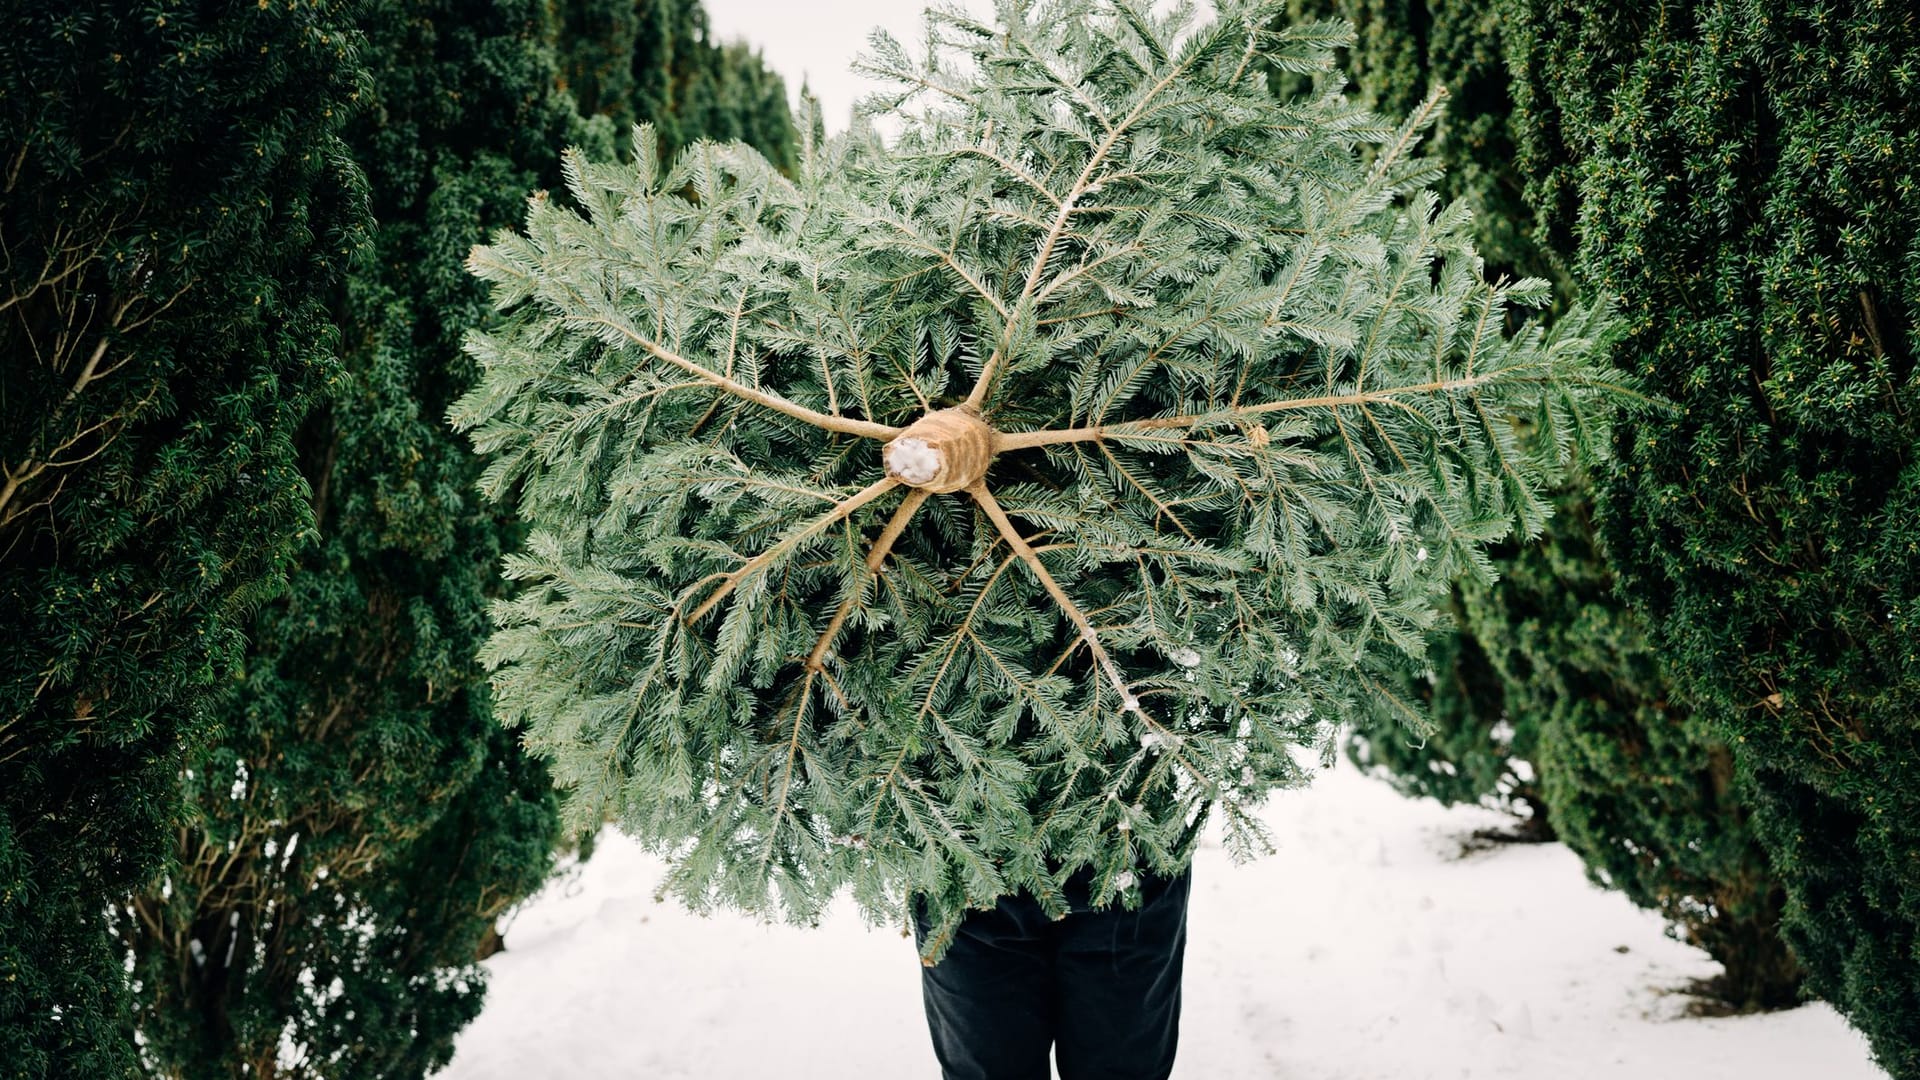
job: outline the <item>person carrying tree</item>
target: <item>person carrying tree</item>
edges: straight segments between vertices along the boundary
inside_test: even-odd
[[[626,165],[567,158],[568,198],[535,198],[524,233],[475,249],[470,264],[508,315],[469,343],[484,377],[453,413],[492,461],[484,482],[530,529],[487,651],[500,715],[551,763],[576,827],[613,819],[670,860],[665,889],[699,910],[721,905],[812,923],[842,889],[877,923],[910,918],[923,964],[928,1025],[948,1080],[1038,1080],[1053,1053],[1066,1080],[1166,1077],[1173,1066],[1192,854],[1209,828],[1240,858],[1262,849],[1258,801],[1305,778],[1301,760],[1418,658],[1438,598],[1457,574],[1487,572],[1486,545],[1545,522],[1545,491],[1569,457],[1604,442],[1607,407],[1631,388],[1602,362],[1615,322],[1602,304],[1509,333],[1510,307],[1547,302],[1547,283],[1485,281],[1460,206],[1442,209],[1428,190],[1438,166],[1410,153],[1441,101],[1396,124],[1359,109],[1330,72],[1345,24],[1286,25],[1284,3],[1224,0],[1211,24],[1137,0],[1006,0],[992,24],[946,9],[929,15],[929,53],[917,58],[878,33],[865,69],[896,84],[891,138],[866,125],[831,140],[808,118],[798,172],[789,178],[744,146],[697,144],[668,167],[644,128]],[[1306,95],[1278,98],[1273,72],[1322,75]]]

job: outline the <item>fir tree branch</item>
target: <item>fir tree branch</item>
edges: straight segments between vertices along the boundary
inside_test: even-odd
[[[793,721],[787,739],[785,760],[779,789],[774,802],[771,820],[766,827],[767,836],[760,860],[763,866],[771,862],[777,847],[779,826],[787,811],[792,776],[799,752],[800,738],[811,699],[813,681],[819,669],[808,667],[795,697]]]
[[[823,531],[899,485],[897,479],[887,476],[839,502],[831,511],[781,540],[733,571],[706,579],[722,581],[721,586],[684,619],[688,625],[696,623],[726,597],[748,576],[763,569],[782,555],[791,551],[804,541]]]
[[[901,504],[871,548],[865,562],[865,573],[860,584],[850,589],[819,637],[806,662],[808,670],[818,670],[838,633],[855,604],[866,581],[879,573],[889,553],[915,514],[931,494],[923,489],[913,489]]]
[[[882,220],[908,241],[907,246],[933,256],[950,269],[966,284],[973,293],[985,302],[1006,322],[1011,318],[1009,311],[999,297],[981,281],[976,273],[961,265],[957,260],[953,252],[918,235],[907,224],[889,216]]]
[[[1407,407],[1396,399],[1426,394],[1453,394],[1472,390],[1514,374],[1507,368],[1474,376],[1465,376],[1377,390],[1289,399],[1247,406],[1239,406],[1203,413],[1154,418],[1083,427],[1022,432],[1002,432],[996,436],[996,452],[1111,438],[1128,438],[1137,433],[1185,428],[1244,419],[1270,413],[1315,409],[1331,409],[1379,404]]]
[[[593,317],[584,321],[614,330],[654,357],[680,368],[699,379],[733,395],[825,430],[883,441],[889,440],[899,434],[900,429],[868,421],[821,413],[778,396],[746,385],[704,367],[636,332],[626,325],[604,317]]]
[[[956,153],[977,156],[997,165],[1007,173],[1054,206],[1057,212],[1061,205],[1061,199],[1030,172],[1008,158],[992,150],[983,140],[982,144],[961,147]]]
[[[1127,469],[1104,443],[1097,443],[1101,453],[1128,485],[1150,501],[1156,509],[1157,514],[1165,516],[1177,529],[1189,539],[1195,539],[1195,535],[1178,516],[1169,504],[1151,491]]]
[[[1020,295],[1010,308],[1015,313],[1023,313],[1032,301],[1056,246],[1064,234],[1078,200],[1094,186],[1096,172],[1105,162],[1120,138],[1147,113],[1149,106],[1190,66],[1191,59],[1172,68],[1157,82],[1144,92],[1132,110],[1118,123],[1109,128],[1103,140],[1090,156],[1066,196],[1059,200],[1055,219],[1038,247]],[[979,410],[988,397],[1012,346],[1017,320],[1009,316],[998,344],[982,368],[966,400],[967,405]]]
[[[984,482],[980,480],[966,490],[990,520],[1003,539],[1021,559],[1067,618],[1075,625],[1098,665],[1125,707],[1137,708],[1137,700],[1129,688],[1128,683],[1099,640],[1097,632],[1085,615],[1053,577],[1013,524]]]
[[[1391,145],[1377,157],[1370,178],[1376,182],[1385,179],[1394,164],[1398,162],[1418,140],[1420,133],[1434,122],[1449,96],[1449,91],[1443,86],[1435,86],[1414,113],[1403,123]]]
[[[1001,561],[982,586],[956,632],[948,635],[942,656],[915,715],[916,726],[931,714],[938,691],[959,654],[961,645],[990,593],[1018,556],[1010,554]],[[913,739],[903,739],[899,752],[882,778],[869,806],[867,832],[870,836],[877,833],[879,810],[900,779],[909,753],[913,746]]]

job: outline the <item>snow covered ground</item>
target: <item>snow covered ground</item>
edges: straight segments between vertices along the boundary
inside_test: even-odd
[[[1663,937],[1660,920],[1587,883],[1576,858],[1562,846],[1506,846],[1462,856],[1462,839],[1498,815],[1406,800],[1342,763],[1307,790],[1276,795],[1265,810],[1279,853],[1237,868],[1214,846],[1196,860],[1179,1076],[1188,1080],[1667,1080],[1884,1080],[1860,1039],[1823,1003],[1763,1017],[1687,1019],[1687,998],[1672,991],[1716,968],[1702,953]],[[485,1013],[462,1035],[450,1080],[581,1080],[937,1078],[922,1021],[914,947],[895,930],[868,930],[847,905],[817,931],[765,925],[734,915],[699,918],[650,897],[661,867],[611,831],[576,881],[550,888],[511,924],[506,951],[488,962],[492,977]]]

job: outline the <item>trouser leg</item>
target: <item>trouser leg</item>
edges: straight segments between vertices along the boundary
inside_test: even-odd
[[[1190,871],[1169,880],[1148,875],[1142,883],[1142,904],[1132,912],[1118,908],[1071,915],[1060,924],[1056,959],[1057,1001],[1056,1052],[1061,1080],[1166,1080],[1172,1069],[1177,1046]]]
[[[1023,896],[1002,898],[994,910],[969,912],[940,963],[922,970],[924,1006],[935,1050],[945,1080],[1050,1080],[1049,1049],[1055,1025],[1051,928],[1035,902]],[[916,943],[923,945],[929,927],[916,909]]]

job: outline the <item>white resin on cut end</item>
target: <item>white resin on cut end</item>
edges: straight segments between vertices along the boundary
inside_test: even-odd
[[[931,482],[938,475],[944,459],[942,452],[918,438],[904,437],[895,440],[886,447],[885,456],[887,469],[892,475],[909,484],[919,485]]]

